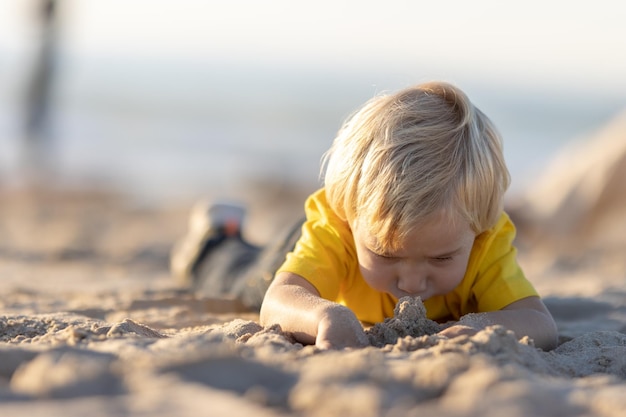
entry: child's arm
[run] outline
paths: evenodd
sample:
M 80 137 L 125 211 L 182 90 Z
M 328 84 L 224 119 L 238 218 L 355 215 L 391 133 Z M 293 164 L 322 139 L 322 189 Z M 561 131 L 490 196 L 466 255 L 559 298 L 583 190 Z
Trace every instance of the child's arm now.
M 260 313 L 260 321 L 263 326 L 279 324 L 283 330 L 292 334 L 299 342 L 307 344 L 315 344 L 322 349 L 367 346 L 369 342 L 361 324 L 352 311 L 346 307 L 322 298 L 314 286 L 297 274 L 282 272 L 275 277 L 264 298 Z
M 440 334 L 450 337 L 454 337 L 462 334 L 471 335 L 488 326 L 499 324 L 513 331 L 518 338 L 528 336 L 533 339 L 536 346 L 545 350 L 549 350 L 557 346 L 558 331 L 555 323 L 551 315 L 539 297 L 532 296 L 519 300 L 498 311 L 487 312 L 468 315 L 463 317 L 454 325 L 443 330 Z

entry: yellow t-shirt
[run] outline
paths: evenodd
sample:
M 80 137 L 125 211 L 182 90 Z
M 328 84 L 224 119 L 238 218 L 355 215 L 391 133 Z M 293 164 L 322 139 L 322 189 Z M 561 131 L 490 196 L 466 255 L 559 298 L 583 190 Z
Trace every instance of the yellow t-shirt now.
M 327 203 L 324 189 L 320 189 L 308 198 L 305 205 L 306 220 L 302 227 L 302 235 L 278 271 L 292 272 L 304 278 L 314 286 L 323 298 L 340 303 L 351 309 L 361 322 L 373 324 L 393 316 L 393 310 L 398 300 L 395 296 L 372 289 L 364 280 L 360 272 L 353 236 L 347 223 L 339 219 Z M 495 226 L 476 237 L 463 280 L 453 291 L 447 294 L 430 298 L 424 302 L 429 318 L 437 321 L 458 320 L 461 316 L 471 313 L 499 310 L 513 302 L 529 296 L 536 296 L 537 292 L 525 277 L 516 260 L 517 251 L 512 244 L 515 234 L 515 228 L 507 214 L 503 212 Z

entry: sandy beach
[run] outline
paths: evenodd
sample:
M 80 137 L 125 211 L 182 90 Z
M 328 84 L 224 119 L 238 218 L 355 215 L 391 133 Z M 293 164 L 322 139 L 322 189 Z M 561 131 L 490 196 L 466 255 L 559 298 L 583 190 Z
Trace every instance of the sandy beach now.
M 622 218 L 626 204 L 626 117 L 621 117 L 578 150 L 566 152 L 568 169 L 555 164 L 538 186 L 508 203 L 511 214 L 519 227 L 519 258 L 530 280 L 536 285 L 559 325 L 560 345 L 551 352 L 539 351 L 527 337 L 519 340 L 503 327 L 490 327 L 474 336 L 449 339 L 433 334 L 437 327 L 425 320 L 418 300 L 403 300 L 396 318 L 370 333 L 372 346 L 361 350 L 319 351 L 314 347 L 299 345 L 277 327 L 261 328 L 256 314 L 242 311 L 232 300 L 203 298 L 179 288 L 168 272 L 168 255 L 175 241 L 184 234 L 190 207 L 186 202 L 145 206 L 112 190 L 52 188 L 0 188 L 0 415 L 5 416 L 246 416 L 562 416 L 624 416 L 626 396 L 626 219 Z M 250 206 L 250 218 L 245 228 L 258 242 L 268 238 L 280 225 L 298 217 L 303 196 L 310 190 L 276 189 L 270 198 Z M 586 168 L 577 163 L 578 154 L 592 160 Z M 608 149 L 593 159 L 591 149 Z M 275 201 L 283 202 L 281 210 L 275 209 Z

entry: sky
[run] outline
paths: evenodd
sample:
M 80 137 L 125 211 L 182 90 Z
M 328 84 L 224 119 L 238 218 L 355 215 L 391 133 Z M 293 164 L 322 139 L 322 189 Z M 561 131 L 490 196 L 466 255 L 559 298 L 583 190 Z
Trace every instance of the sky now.
M 581 83 L 593 88 L 626 90 L 626 13 L 619 0 L 586 2 L 531 0 L 516 3 L 491 0 L 412 1 L 408 0 L 318 0 L 311 2 L 280 0 L 61 0 L 64 18 L 63 45 L 67 52 L 84 56 L 96 55 L 154 57 L 164 56 L 188 60 L 212 60 L 240 64 L 331 69 L 349 71 L 365 67 L 394 71 L 400 68 L 419 68 L 446 74 L 470 73 L 489 79 L 506 78 L 523 82 L 551 84 Z M 0 0 L 0 49 L 21 51 L 32 33 L 28 27 L 28 15 L 35 0 Z

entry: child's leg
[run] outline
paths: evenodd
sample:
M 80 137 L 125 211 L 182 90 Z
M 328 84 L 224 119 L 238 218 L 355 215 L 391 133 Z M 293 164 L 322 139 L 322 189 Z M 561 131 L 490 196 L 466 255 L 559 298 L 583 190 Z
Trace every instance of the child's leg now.
M 215 297 L 230 295 L 231 289 L 249 265 L 253 263 L 262 249 L 247 243 L 241 238 L 241 227 L 246 212 L 243 207 L 231 204 L 210 204 L 204 201 L 196 204 L 191 211 L 187 233 L 174 247 L 171 254 L 170 263 L 171 272 L 180 285 L 201 293 Z
M 242 238 L 241 229 L 245 211 L 242 207 L 228 204 L 219 204 L 209 205 L 202 203 L 195 206 L 190 217 L 188 234 L 174 247 L 171 258 L 171 272 L 181 284 L 200 294 L 215 297 L 230 297 L 238 299 L 247 307 L 254 311 L 259 309 L 266 291 L 273 278 L 275 272 L 284 260 L 287 253 L 292 250 L 300 234 L 301 222 L 273 244 L 265 248 L 249 244 Z
M 238 297 L 244 305 L 254 310 L 259 310 L 266 292 L 273 279 L 276 272 L 285 260 L 287 254 L 292 251 L 301 235 L 301 229 L 304 219 L 298 221 L 272 244 L 265 247 L 261 253 L 257 256 L 256 261 L 245 273 L 245 278 L 239 281 L 234 290 Z

